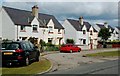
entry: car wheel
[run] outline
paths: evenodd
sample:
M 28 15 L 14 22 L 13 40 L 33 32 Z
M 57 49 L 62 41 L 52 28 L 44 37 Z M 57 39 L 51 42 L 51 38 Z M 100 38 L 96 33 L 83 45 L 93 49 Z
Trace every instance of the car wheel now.
M 39 59 L 39 55 L 36 56 L 36 60 L 38 63 Z
M 27 57 L 26 56 L 25 63 L 26 66 L 30 64 L 29 58 Z
M 59 52 L 62 53 L 62 51 Z
M 70 54 L 71 53 L 74 51 L 70 50 Z
M 81 50 L 78 50 L 79 53 Z

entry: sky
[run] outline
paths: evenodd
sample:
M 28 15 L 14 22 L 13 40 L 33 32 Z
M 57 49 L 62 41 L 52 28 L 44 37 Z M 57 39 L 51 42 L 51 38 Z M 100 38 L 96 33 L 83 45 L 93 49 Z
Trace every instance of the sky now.
M 84 20 L 85 21 L 86 21 L 92 24 L 93 25 L 95 25 L 97 23 L 102 23 L 106 22 L 110 25 L 114 27 L 117 26 L 118 26 L 118 2 L 61 2 L 63 1 L 59 2 L 46 2 L 48 1 L 44 2 L 5 2 L 2 0 L 3 1 L 2 5 L 11 7 L 20 9 L 27 10 L 31 11 L 31 7 L 35 5 L 38 5 L 39 8 L 39 12 L 42 13 L 54 15 L 59 21 L 62 24 L 65 19 L 72 19 L 79 20 L 77 19 L 81 16 L 83 16 Z

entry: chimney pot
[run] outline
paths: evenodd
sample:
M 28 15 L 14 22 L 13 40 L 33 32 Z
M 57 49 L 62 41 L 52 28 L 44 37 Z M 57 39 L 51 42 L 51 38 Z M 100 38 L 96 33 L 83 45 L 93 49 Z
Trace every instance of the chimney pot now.
M 80 15 L 79 20 L 80 25 L 83 25 L 83 17 L 81 16 Z
M 106 22 L 104 22 L 104 25 L 107 29 L 108 27 L 108 23 Z

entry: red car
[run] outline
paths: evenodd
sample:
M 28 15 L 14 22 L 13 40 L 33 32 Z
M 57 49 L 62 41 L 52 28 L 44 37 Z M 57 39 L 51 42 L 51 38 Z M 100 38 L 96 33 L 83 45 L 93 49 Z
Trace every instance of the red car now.
M 71 52 L 69 53 L 76 52 L 80 52 L 81 50 L 82 49 L 78 47 L 75 45 L 71 44 L 67 44 L 60 47 L 60 52 Z

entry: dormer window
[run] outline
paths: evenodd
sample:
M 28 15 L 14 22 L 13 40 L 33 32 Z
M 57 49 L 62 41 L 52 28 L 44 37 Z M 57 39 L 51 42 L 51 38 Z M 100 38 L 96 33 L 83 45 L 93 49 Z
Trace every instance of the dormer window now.
M 86 32 L 87 31 L 83 30 L 83 34 L 86 34 Z
M 92 30 L 90 30 L 90 35 L 93 35 Z
M 33 25 L 33 31 L 37 31 L 37 25 Z
M 61 34 L 60 29 L 58 29 L 58 34 Z
M 25 26 L 20 26 L 20 30 L 21 32 L 25 32 L 26 28 L 25 30 Z
M 114 32 L 114 36 L 115 38 L 115 34 Z
M 48 27 L 49 31 L 49 32 L 53 32 L 53 27 L 51 26 Z

